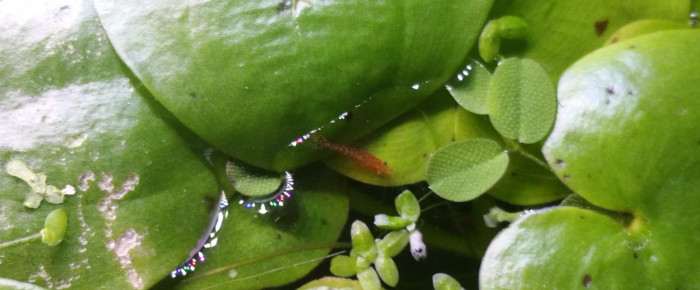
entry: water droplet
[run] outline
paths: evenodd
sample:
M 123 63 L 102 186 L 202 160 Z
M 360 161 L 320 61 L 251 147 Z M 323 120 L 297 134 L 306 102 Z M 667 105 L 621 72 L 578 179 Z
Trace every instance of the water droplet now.
M 410 87 L 415 90 L 419 90 L 420 88 L 420 84 L 416 83 L 417 84 L 414 84 Z
M 294 191 L 294 180 L 290 172 L 286 171 L 284 173 L 285 177 L 285 181 L 276 192 L 266 197 L 254 197 L 242 196 L 237 203 L 246 208 L 256 209 L 261 214 L 267 214 L 274 208 L 282 207 L 293 197 Z

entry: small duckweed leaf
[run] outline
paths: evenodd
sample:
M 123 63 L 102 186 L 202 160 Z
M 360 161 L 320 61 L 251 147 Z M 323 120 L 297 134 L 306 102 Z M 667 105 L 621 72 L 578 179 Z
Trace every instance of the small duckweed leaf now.
M 533 60 L 525 59 L 510 58 L 503 61 L 496 69 L 490 83 L 488 101 L 488 108 L 492 123 L 498 132 L 509 139 L 515 139 L 523 143 L 534 143 L 544 138 L 550 130 L 554 122 L 557 103 L 554 86 L 542 67 Z
M 375 264 L 376 270 L 380 277 L 383 282 L 392 287 L 396 286 L 399 280 L 399 274 L 398 269 L 395 263 L 391 257 L 383 255 L 378 255 L 377 259 L 375 260 Z
M 351 228 L 351 237 L 353 249 L 358 255 L 362 256 L 371 251 L 374 247 L 374 238 L 371 233 L 368 227 L 362 222 L 357 220 L 352 223 Z
M 226 165 L 226 173 L 235 190 L 244 195 L 249 196 L 263 196 L 271 194 L 278 190 L 284 181 L 284 175 L 274 172 L 251 166 L 240 161 L 229 161 Z
M 469 111 L 476 114 L 488 114 L 487 101 L 489 85 L 491 78 L 490 72 L 484 67 L 482 63 L 475 61 L 471 61 L 459 71 L 447 82 L 445 86 L 449 93 L 460 106 Z
M 435 290 L 458 290 L 462 289 L 462 288 L 459 282 L 452 277 L 446 274 L 442 273 L 438 273 L 433 275 L 432 279 L 433 283 L 433 286 Z
M 413 223 L 417 221 L 420 215 L 420 206 L 418 201 L 414 195 L 411 191 L 405 190 L 395 198 L 395 206 L 397 210 L 401 217 Z
M 381 282 L 374 268 L 370 267 L 359 273 L 358 272 L 357 277 L 361 285 L 363 290 L 377 290 L 381 289 Z
M 354 258 L 344 255 L 340 255 L 335 257 L 331 261 L 330 270 L 332 274 L 341 277 L 349 277 L 355 275 L 357 272 L 356 261 Z
M 495 184 L 501 177 L 507 168 L 509 160 L 508 156 L 496 142 L 485 139 L 469 139 L 450 144 L 433 153 L 428 162 L 426 169 L 427 182 L 433 191 L 440 196 L 451 201 L 467 201 L 476 198 Z
M 45 221 L 44 228 L 40 231 L 42 239 L 42 242 L 50 246 L 55 246 L 59 244 L 63 239 L 66 233 L 67 225 L 67 216 L 66 211 L 60 208 L 50 212 Z
M 397 255 L 407 246 L 408 242 L 408 231 L 404 230 L 400 230 L 396 231 L 392 231 L 383 238 L 377 242 L 377 249 L 380 255 L 384 255 L 388 257 L 392 257 Z
M 389 230 L 394 230 L 401 229 L 415 222 L 416 221 L 411 221 L 406 219 L 402 217 L 393 216 L 389 216 L 385 214 L 379 214 L 375 215 L 374 224 L 378 227 L 382 229 Z

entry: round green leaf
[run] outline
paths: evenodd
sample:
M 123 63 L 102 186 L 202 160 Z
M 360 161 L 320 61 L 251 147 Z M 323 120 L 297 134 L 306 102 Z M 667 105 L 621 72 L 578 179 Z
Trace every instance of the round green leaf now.
M 395 287 L 399 280 L 399 274 L 398 269 L 395 263 L 392 258 L 384 255 L 378 255 L 374 263 L 375 263 L 376 271 L 383 282 L 392 287 Z
M 488 106 L 489 115 L 496 130 L 504 136 L 511 139 L 515 139 L 523 143 L 534 143 L 544 138 L 550 130 L 555 118 L 557 102 L 554 87 L 546 73 L 538 63 L 529 59 L 510 58 L 503 61 L 496 69 L 489 85 Z
M 509 160 L 508 156 L 496 142 L 485 139 L 470 139 L 452 143 L 433 153 L 428 162 L 426 169 L 426 180 L 433 191 L 440 196 L 451 201 L 466 201 L 476 198 L 487 190 L 499 180 L 507 168 Z
M 377 290 L 381 289 L 381 282 L 374 268 L 370 267 L 365 270 L 357 274 L 357 277 L 361 285 L 363 290 Z
M 66 232 L 67 226 L 67 220 L 68 218 L 66 213 L 63 209 L 59 208 L 50 212 L 46 218 L 44 228 L 40 231 L 42 239 L 42 242 L 50 246 L 55 246 L 59 244 L 64 238 Z
M 604 289 L 627 288 L 692 288 L 700 284 L 696 269 L 700 266 L 700 254 L 695 250 L 700 234 L 700 221 L 696 213 L 700 200 L 697 190 L 700 186 L 700 140 L 697 133 L 700 118 L 700 67 L 687 60 L 700 58 L 700 30 L 671 30 L 648 34 L 607 46 L 581 59 L 564 73 L 559 85 L 560 107 L 555 127 L 543 149 L 548 162 L 563 181 L 591 205 L 580 208 L 565 206 L 528 215 L 501 232 L 490 245 L 482 264 L 480 279 L 481 289 L 498 289 L 555 287 L 565 289 L 586 287 Z M 609 210 L 617 211 L 621 218 L 616 218 Z
M 374 238 L 368 228 L 363 222 L 357 220 L 352 223 L 351 228 L 351 237 L 352 241 L 353 249 L 358 255 L 363 256 L 367 253 L 371 252 L 374 248 Z
M 402 229 L 390 232 L 380 240 L 376 244 L 378 252 L 388 257 L 392 257 L 397 255 L 405 248 L 408 243 L 408 231 Z
M 420 215 L 420 204 L 411 191 L 405 190 L 395 198 L 395 206 L 399 215 L 403 218 L 415 223 Z
M 476 61 L 472 61 L 450 79 L 445 85 L 446 88 L 458 104 L 470 112 L 478 114 L 488 114 L 487 101 L 489 85 L 491 78 L 490 72 L 480 63 Z
M 51 238 L 53 230 L 64 228 L 63 242 L 49 248 L 37 239 L 3 248 L 0 269 L 3 277 L 30 282 L 46 288 L 149 288 L 164 277 L 187 256 L 208 223 L 209 213 L 207 197 L 220 195 L 214 174 L 203 164 L 204 154 L 190 150 L 204 144 L 172 118 L 166 110 L 158 105 L 138 81 L 130 75 L 114 52 L 98 22 L 91 1 L 65 0 L 48 3 L 37 1 L 3 1 L 0 5 L 0 27 L 15 27 L 3 32 L 0 38 L 0 112 L 1 134 L 9 138 L 0 138 L 0 159 L 3 164 L 12 159 L 24 161 L 33 171 L 45 173 L 45 183 L 75 193 L 66 196 L 61 206 L 67 215 L 67 227 L 60 217 L 54 225 L 50 216 L 43 236 L 51 243 L 58 242 L 60 234 Z M 18 240 L 31 232 L 39 232 L 46 216 L 57 207 L 46 202 L 34 210 L 27 211 L 22 204 L 29 188 L 26 183 L 2 171 L 0 177 L 0 242 Z
M 285 176 L 275 172 L 272 172 L 248 165 L 238 161 L 229 161 L 226 165 L 226 173 L 235 190 L 240 193 L 247 196 L 262 196 L 274 193 L 282 184 Z
M 162 103 L 186 125 L 209 142 L 238 159 L 255 166 L 278 171 L 287 170 L 317 159 L 323 151 L 316 150 L 306 134 L 317 133 L 332 141 L 347 142 L 354 140 L 415 106 L 444 83 L 470 50 L 488 14 L 492 1 L 456 0 L 432 3 L 417 0 L 370 2 L 336 1 L 209 1 L 200 3 L 134 0 L 117 2 L 98 0 L 96 4 L 102 22 L 116 50 L 126 63 Z
M 354 275 L 357 273 L 356 262 L 354 258 L 343 255 L 334 257 L 331 261 L 330 270 L 332 274 L 341 277 L 349 277 Z

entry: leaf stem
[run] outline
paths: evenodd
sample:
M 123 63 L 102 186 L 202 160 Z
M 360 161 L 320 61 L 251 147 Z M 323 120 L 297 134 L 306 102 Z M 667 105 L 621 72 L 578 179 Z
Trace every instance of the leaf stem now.
M 36 233 L 26 237 L 20 238 L 14 240 L 1 243 L 0 244 L 0 249 L 18 244 L 32 241 L 41 238 L 41 234 L 42 233 L 38 232 Z
M 543 161 L 526 151 L 521 149 L 516 150 L 517 153 L 532 161 L 538 165 L 549 171 L 552 171 L 550 167 L 547 163 Z
M 506 152 L 511 153 L 509 152 L 514 152 L 519 154 L 524 157 L 532 161 L 536 164 L 545 169 L 551 172 L 553 172 L 549 165 L 544 161 L 538 158 L 521 147 L 519 142 L 515 140 L 509 139 L 502 137 L 504 141 L 506 148 Z

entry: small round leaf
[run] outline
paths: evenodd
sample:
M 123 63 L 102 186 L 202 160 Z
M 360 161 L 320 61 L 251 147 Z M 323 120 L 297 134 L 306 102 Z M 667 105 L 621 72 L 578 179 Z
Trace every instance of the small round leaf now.
M 366 224 L 358 220 L 357 220 L 352 223 L 351 230 L 351 237 L 353 249 L 357 252 L 359 256 L 364 256 L 373 249 L 374 245 L 374 239 Z
M 357 269 L 355 265 L 355 260 L 351 257 L 343 255 L 334 257 L 331 261 L 330 270 L 333 275 L 341 277 L 348 277 L 357 274 Z
M 461 70 L 454 75 L 445 85 L 446 88 L 457 103 L 465 109 L 476 114 L 488 114 L 487 101 L 488 91 L 491 75 L 489 71 L 479 62 L 473 61 L 468 64 Z
M 397 210 L 401 217 L 408 220 L 415 223 L 420 215 L 420 206 L 417 200 L 411 191 L 406 190 L 397 196 L 395 200 L 395 205 Z
M 383 281 L 388 285 L 392 287 L 396 286 L 399 280 L 399 273 L 396 265 L 392 258 L 383 255 L 379 255 L 375 261 L 375 266 L 378 273 L 382 281 Z
M 397 231 L 393 231 L 389 233 L 382 239 L 377 242 L 377 246 L 378 252 L 388 257 L 392 257 L 398 254 L 405 248 L 408 243 L 408 231 L 404 230 Z
M 476 198 L 487 190 L 499 180 L 508 166 L 509 157 L 496 142 L 485 139 L 470 139 L 450 144 L 438 150 L 429 159 L 426 170 L 426 179 L 432 190 L 441 197 L 453 201 L 466 201 Z
M 492 123 L 498 132 L 507 138 L 516 139 L 523 143 L 534 143 L 546 137 L 552 126 L 555 119 L 557 102 L 554 85 L 544 69 L 534 60 L 512 58 L 503 61 L 494 73 L 489 86 L 488 109 Z
M 42 242 L 50 246 L 55 246 L 59 244 L 63 239 L 65 235 L 67 227 L 67 215 L 64 210 L 59 208 L 49 213 L 45 221 L 45 227 L 41 230 Z
M 381 283 L 377 274 L 374 268 L 370 267 L 365 270 L 357 274 L 357 277 L 363 289 L 368 290 L 376 290 L 381 289 Z
M 389 216 L 385 214 L 379 214 L 375 215 L 374 224 L 378 227 L 382 229 L 389 230 L 394 230 L 401 229 L 416 221 L 409 221 L 402 217 L 393 216 Z
M 251 166 L 239 161 L 229 161 L 226 165 L 226 173 L 235 190 L 246 196 L 262 196 L 274 193 L 281 185 L 284 179 L 284 177 L 278 173 L 269 171 Z

